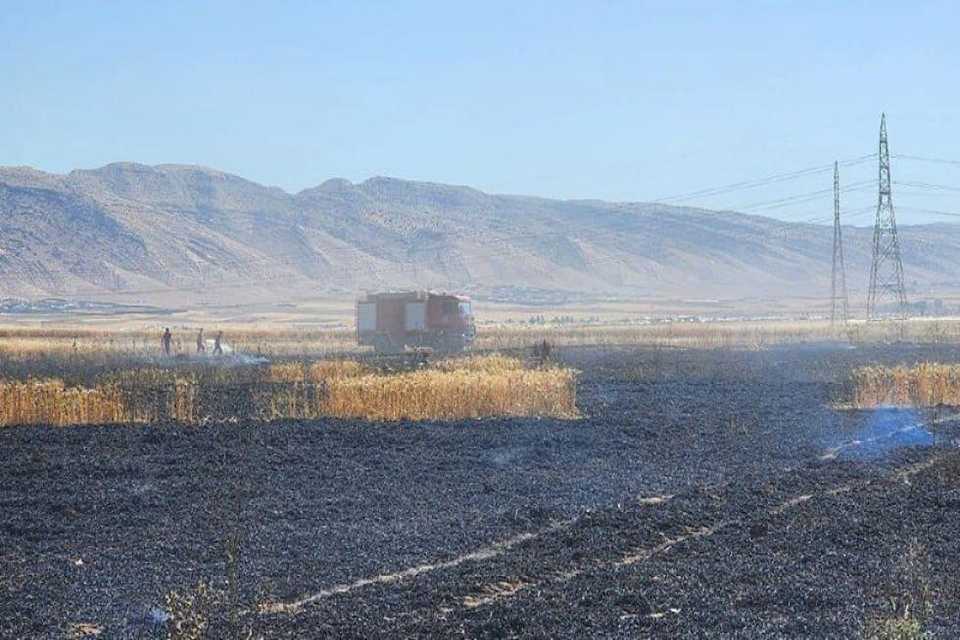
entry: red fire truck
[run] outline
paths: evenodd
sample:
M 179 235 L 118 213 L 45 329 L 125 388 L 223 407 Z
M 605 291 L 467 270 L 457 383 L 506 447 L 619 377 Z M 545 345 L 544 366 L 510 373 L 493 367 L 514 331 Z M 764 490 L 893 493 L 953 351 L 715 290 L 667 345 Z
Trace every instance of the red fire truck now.
M 469 297 L 426 291 L 369 294 L 357 302 L 356 318 L 358 344 L 373 346 L 376 353 L 398 353 L 408 349 L 429 349 L 440 352 L 460 352 L 473 342 L 475 331 L 471 302 Z

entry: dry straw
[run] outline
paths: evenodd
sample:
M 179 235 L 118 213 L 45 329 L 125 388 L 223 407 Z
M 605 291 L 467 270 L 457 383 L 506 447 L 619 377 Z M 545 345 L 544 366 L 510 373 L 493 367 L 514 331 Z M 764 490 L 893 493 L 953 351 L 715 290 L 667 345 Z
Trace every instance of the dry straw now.
M 719 348 L 760 348 L 771 345 L 842 339 L 854 342 L 885 342 L 892 339 L 935 344 L 960 342 L 960 319 L 914 318 L 902 323 L 852 323 L 842 331 L 821 320 L 740 320 L 696 322 L 684 320 L 653 322 L 635 317 L 622 316 L 598 322 L 585 322 L 532 324 L 520 321 L 482 324 L 474 347 L 483 350 L 518 349 L 545 340 L 556 346 L 583 345 L 635 345 L 714 349 Z M 54 328 L 0 326 L 0 359 L 29 362 L 48 357 L 95 363 L 121 357 L 154 357 L 159 355 L 161 326 L 126 329 L 94 328 L 79 325 Z M 335 354 L 364 351 L 356 344 L 355 330 L 343 326 L 311 329 L 298 329 L 276 325 L 253 327 L 245 325 L 217 326 L 226 333 L 228 345 L 235 352 L 273 357 L 328 358 Z M 188 356 L 193 353 L 198 326 L 174 326 L 174 349 L 178 355 Z
M 911 367 L 901 366 L 894 367 L 872 366 L 859 368 L 854 371 L 852 377 L 855 405 L 859 407 L 894 406 L 932 407 L 940 405 L 960 406 L 960 365 L 932 363 L 922 363 Z
M 576 418 L 574 373 L 566 369 L 533 370 L 511 369 L 492 371 L 455 370 L 448 371 L 433 369 L 388 376 L 373 375 L 331 380 L 323 412 L 333 416 L 374 420 L 451 420 L 503 416 L 544 416 L 564 418 Z
M 575 371 L 559 367 L 527 368 L 522 360 L 498 355 L 466 357 L 442 361 L 420 370 L 383 374 L 350 360 L 280 363 L 261 369 L 226 368 L 195 372 L 156 368 L 127 370 L 104 377 L 95 388 L 66 387 L 61 380 L 0 383 L 0 426 L 34 424 L 70 425 L 74 424 L 141 423 L 168 421 L 195 424 L 208 421 L 302 419 L 329 417 L 363 419 L 373 421 L 419 420 L 454 420 L 506 416 L 577 417 Z
M 90 389 L 67 387 L 59 379 L 39 382 L 0 382 L 0 426 L 19 424 L 46 424 L 60 426 L 74 424 L 94 424 L 122 422 L 125 416 L 121 395 L 115 386 L 106 386 Z

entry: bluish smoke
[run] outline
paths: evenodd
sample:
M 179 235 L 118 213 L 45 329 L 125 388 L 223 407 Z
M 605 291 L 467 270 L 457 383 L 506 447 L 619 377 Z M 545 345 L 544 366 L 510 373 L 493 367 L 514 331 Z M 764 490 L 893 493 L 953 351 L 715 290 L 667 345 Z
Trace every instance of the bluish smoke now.
M 935 437 L 924 425 L 920 416 L 915 410 L 889 407 L 879 407 L 870 413 L 865 423 L 855 431 L 845 431 L 834 439 L 823 458 L 856 459 L 875 459 L 884 457 L 894 450 L 903 448 L 932 446 L 935 442 Z

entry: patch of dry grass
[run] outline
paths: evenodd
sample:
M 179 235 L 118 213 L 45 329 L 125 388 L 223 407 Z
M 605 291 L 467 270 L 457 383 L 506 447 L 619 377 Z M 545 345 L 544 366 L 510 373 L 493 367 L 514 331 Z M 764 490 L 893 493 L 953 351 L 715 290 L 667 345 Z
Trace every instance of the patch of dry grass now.
M 578 415 L 575 404 L 576 390 L 575 373 L 569 369 L 540 369 L 532 370 L 512 367 L 503 369 L 451 370 L 430 369 L 391 375 L 372 375 L 331 380 L 328 384 L 328 393 L 324 405 L 325 412 L 332 416 L 373 420 L 453 420 L 503 416 L 538 416 L 564 418 L 574 418 Z
M 857 343 L 884 342 L 899 340 L 927 343 L 960 343 L 960 319 L 912 319 L 905 322 L 854 322 L 842 330 L 823 320 L 750 320 L 700 321 L 688 318 L 652 320 L 647 319 L 609 318 L 597 322 L 532 324 L 519 321 L 480 324 L 475 347 L 479 350 L 499 350 L 523 348 L 545 340 L 556 346 L 591 345 L 635 345 L 709 349 L 726 348 L 762 348 L 767 346 L 841 339 Z M 0 326 L 0 358 L 29 359 L 40 357 L 106 358 L 110 356 L 155 357 L 160 355 L 160 338 L 164 325 L 172 328 L 174 353 L 182 355 L 194 355 L 196 335 L 201 324 L 157 320 L 152 323 L 117 327 L 46 327 Z M 271 357 L 329 358 L 337 354 L 367 351 L 357 345 L 354 329 L 347 327 L 298 328 L 284 325 L 225 324 L 205 323 L 207 339 L 224 329 L 224 343 L 236 352 Z
M 864 640 L 923 640 L 928 637 L 919 621 L 911 617 L 886 616 L 872 618 L 867 621 L 864 630 Z
M 273 364 L 269 367 L 267 378 L 270 382 L 322 382 L 327 380 L 356 377 L 369 374 L 371 372 L 369 368 L 358 362 L 349 360 L 329 360 L 309 363 L 299 362 L 292 362 Z
M 116 387 L 108 385 L 91 389 L 65 386 L 61 380 L 22 382 L 0 382 L 0 426 L 16 424 L 46 424 L 60 426 L 74 424 L 95 424 L 121 422 L 125 415 L 121 394 Z
M 165 325 L 160 325 L 123 329 L 60 328 L 30 328 L 16 327 L 0 328 L 0 358 L 30 359 L 44 356 L 94 358 L 117 356 L 140 357 L 161 355 L 160 339 Z M 306 355 L 323 356 L 339 352 L 357 351 L 355 331 L 343 329 L 315 329 L 236 327 L 228 326 L 224 328 L 224 344 L 236 352 L 274 357 L 302 356 Z M 196 350 L 196 340 L 199 326 L 184 326 L 171 323 L 173 339 L 172 346 L 174 354 L 192 355 Z M 207 325 L 205 335 L 207 340 L 213 339 L 219 327 Z
M 864 639 L 869 640 L 920 640 L 930 637 L 925 630 L 927 624 L 934 612 L 934 604 L 941 595 L 932 580 L 932 569 L 927 550 L 918 540 L 912 539 L 905 548 L 903 554 L 892 563 L 891 575 L 887 577 L 885 588 L 886 612 L 868 618 L 864 626 Z
M 464 371 L 501 373 L 507 371 L 520 370 L 524 369 L 523 360 L 495 353 L 483 355 L 468 355 L 444 359 L 433 363 L 432 368 L 441 371 Z
M 196 424 L 208 421 L 350 418 L 378 421 L 409 420 L 454 420 L 506 416 L 576 417 L 576 372 L 561 367 L 529 368 L 521 360 L 498 355 L 466 357 L 435 363 L 422 369 L 395 373 L 383 373 L 351 360 L 282 363 L 263 367 L 231 367 L 182 370 L 157 367 L 124 370 L 104 375 L 92 388 L 68 387 L 59 381 L 0 383 L 0 426 L 34 424 L 68 425 L 73 424 L 142 423 L 168 421 Z
M 596 345 L 634 345 L 705 349 L 739 348 L 744 349 L 759 349 L 775 345 L 799 344 L 835 340 L 863 343 L 902 341 L 939 344 L 960 342 L 960 320 L 915 318 L 902 322 L 852 322 L 845 327 L 833 326 L 826 320 L 755 320 L 703 321 L 679 318 L 674 320 L 605 322 L 580 324 L 540 324 L 506 323 L 482 326 L 478 332 L 476 347 L 482 349 L 510 349 L 524 347 L 545 340 L 557 346 Z
M 896 367 L 874 366 L 858 368 L 851 374 L 855 405 L 862 408 L 867 408 L 879 406 L 932 407 L 940 405 L 960 406 L 960 364 L 921 363 L 911 367 L 902 366 Z

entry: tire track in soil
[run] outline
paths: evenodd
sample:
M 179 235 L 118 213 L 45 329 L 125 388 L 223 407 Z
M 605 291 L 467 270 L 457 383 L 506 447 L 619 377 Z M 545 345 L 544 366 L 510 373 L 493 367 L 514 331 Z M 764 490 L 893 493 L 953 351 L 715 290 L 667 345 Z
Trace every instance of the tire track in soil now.
M 585 561 L 569 569 L 559 570 L 538 578 L 525 576 L 508 578 L 484 585 L 462 598 L 462 607 L 469 609 L 480 608 L 511 597 L 527 589 L 552 584 L 560 584 L 572 580 L 589 570 L 610 570 L 639 563 L 668 552 L 678 545 L 714 535 L 731 527 L 745 525 L 744 518 L 732 518 L 694 529 L 651 546 L 625 551 L 617 561 Z M 420 564 L 396 572 L 367 577 L 321 590 L 291 601 L 261 603 L 256 610 L 263 614 L 295 614 L 311 604 L 334 596 L 351 593 L 369 586 L 396 584 L 429 573 L 455 568 L 466 563 L 492 560 L 523 544 L 570 527 L 580 521 L 582 516 L 555 522 L 534 531 L 524 532 L 447 560 Z M 867 479 L 849 483 L 815 493 L 800 494 L 762 512 L 769 516 L 777 516 L 818 497 L 833 497 L 869 486 L 875 480 Z M 893 433 L 878 437 L 847 442 L 826 450 L 817 460 L 824 461 L 835 459 L 841 450 L 858 447 L 878 439 L 894 437 L 902 432 L 915 429 L 918 425 L 910 425 Z M 943 454 L 926 461 L 910 465 L 889 476 L 909 484 L 912 477 L 934 466 L 943 459 Z M 672 494 L 637 497 L 635 504 L 654 507 L 670 501 Z M 452 611 L 447 606 L 440 609 L 443 614 Z M 784 474 L 794 471 L 792 467 L 784 470 Z
M 644 562 L 666 553 L 681 544 L 712 536 L 728 528 L 746 525 L 745 518 L 733 518 L 718 521 L 714 524 L 693 529 L 682 535 L 669 538 L 656 545 L 627 551 L 618 560 L 588 561 L 567 570 L 558 571 L 538 579 L 522 579 L 502 581 L 482 587 L 475 593 L 464 597 L 462 604 L 466 609 L 474 609 L 492 604 L 511 597 L 524 590 L 567 582 L 589 571 L 608 571 Z M 840 485 L 820 492 L 799 494 L 761 512 L 769 516 L 778 516 L 819 497 L 832 497 L 862 489 L 874 483 L 875 479 L 866 479 Z M 931 468 L 943 460 L 945 455 L 940 454 L 922 462 L 908 465 L 887 477 L 908 483 L 910 478 Z M 662 615 L 654 612 L 647 617 Z
M 330 597 L 348 593 L 373 585 L 396 583 L 428 573 L 453 568 L 468 562 L 478 562 L 493 559 L 524 543 L 568 527 L 576 523 L 580 518 L 576 517 L 551 523 L 547 526 L 531 532 L 525 532 L 445 561 L 417 565 L 394 573 L 382 574 L 331 587 L 302 597 L 296 600 L 284 602 L 262 602 L 257 608 L 258 612 L 266 614 L 285 613 L 294 614 L 311 604 Z M 655 495 L 636 498 L 637 504 L 653 506 L 665 503 L 671 499 L 673 495 Z M 518 581 L 513 583 L 490 586 L 491 592 L 517 590 L 523 588 L 523 583 Z
M 588 571 L 607 571 L 644 562 L 666 553 L 681 544 L 712 536 L 731 527 L 742 526 L 747 522 L 744 518 L 730 518 L 690 530 L 683 534 L 668 538 L 655 545 L 624 550 L 616 560 L 585 560 L 567 569 L 557 570 L 540 577 L 513 577 L 493 582 L 476 589 L 462 598 L 461 604 L 464 609 L 477 609 L 512 597 L 528 589 L 569 582 Z M 257 612 L 263 614 L 297 614 L 310 605 L 335 596 L 351 593 L 371 586 L 397 584 L 426 574 L 455 568 L 467 563 L 493 560 L 524 544 L 569 528 L 582 520 L 582 515 L 577 517 L 555 522 L 534 531 L 524 532 L 447 560 L 420 564 L 395 572 L 366 577 L 331 587 L 285 602 L 263 602 L 257 608 Z M 870 486 L 876 479 L 864 479 L 817 492 L 799 494 L 761 512 L 769 516 L 778 516 L 819 497 L 832 497 Z M 943 459 L 945 455 L 937 455 L 928 460 L 904 467 L 887 476 L 909 484 L 910 478 L 934 466 Z M 673 494 L 636 497 L 635 504 L 653 508 L 669 503 Z M 439 614 L 444 615 L 452 610 L 448 607 L 440 607 Z
M 259 613 L 296 613 L 310 604 L 336 595 L 345 594 L 368 586 L 380 584 L 390 584 L 413 578 L 423 574 L 440 570 L 454 568 L 464 563 L 484 561 L 494 558 L 525 542 L 532 540 L 573 523 L 576 519 L 570 519 L 557 522 L 533 532 L 525 532 L 449 560 L 422 564 L 393 573 L 385 574 L 359 579 L 353 582 L 339 585 L 287 602 L 262 603 L 258 608 Z

